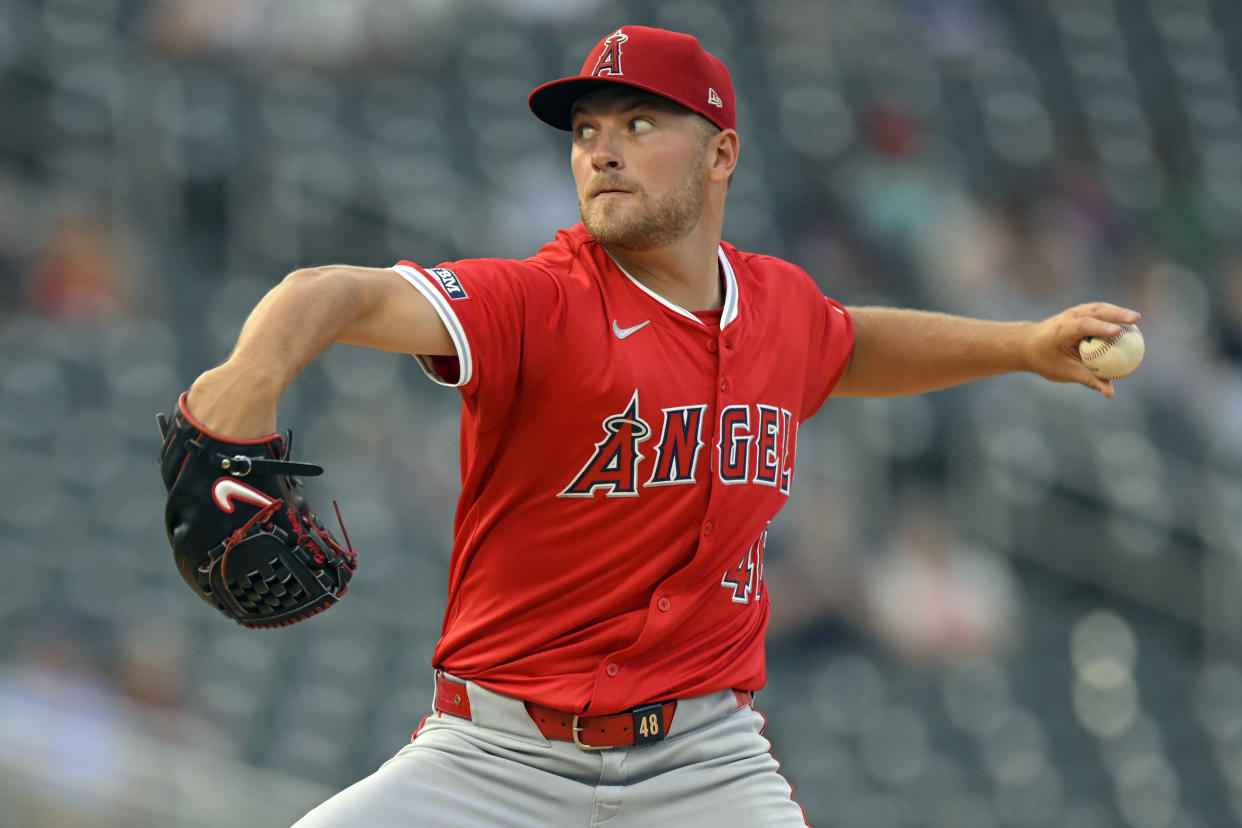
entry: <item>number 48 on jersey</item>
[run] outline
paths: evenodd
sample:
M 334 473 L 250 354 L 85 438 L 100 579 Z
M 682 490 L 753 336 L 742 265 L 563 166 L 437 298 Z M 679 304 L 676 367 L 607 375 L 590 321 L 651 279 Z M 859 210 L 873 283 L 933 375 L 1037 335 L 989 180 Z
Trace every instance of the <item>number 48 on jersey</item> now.
M 721 586 L 732 591 L 731 601 L 744 604 L 759 601 L 761 594 L 761 587 L 763 580 L 763 564 L 767 531 L 766 526 L 736 565 L 724 574 L 721 581 Z

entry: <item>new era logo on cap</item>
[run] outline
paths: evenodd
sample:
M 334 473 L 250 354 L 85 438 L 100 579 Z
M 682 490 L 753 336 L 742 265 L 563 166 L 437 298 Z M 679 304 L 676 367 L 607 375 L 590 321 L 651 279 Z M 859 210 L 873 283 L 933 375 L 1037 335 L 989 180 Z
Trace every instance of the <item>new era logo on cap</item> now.
M 530 93 L 529 106 L 538 118 L 562 130 L 570 130 L 573 103 L 581 96 L 604 85 L 619 84 L 641 89 L 668 99 L 706 118 L 721 129 L 737 128 L 733 87 L 729 71 L 722 61 L 704 50 L 696 38 L 687 34 L 640 26 L 626 26 L 614 31 L 598 42 L 583 64 L 579 74 L 543 84 Z

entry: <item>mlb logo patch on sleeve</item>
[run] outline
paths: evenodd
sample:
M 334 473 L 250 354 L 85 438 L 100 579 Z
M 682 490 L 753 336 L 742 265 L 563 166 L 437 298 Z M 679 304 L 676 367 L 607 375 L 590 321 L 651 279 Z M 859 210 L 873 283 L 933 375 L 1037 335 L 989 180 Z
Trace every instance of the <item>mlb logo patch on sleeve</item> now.
M 441 284 L 449 298 L 455 300 L 467 298 L 467 294 L 461 284 L 460 280 L 452 270 L 445 268 L 431 268 L 427 272 L 434 276 Z

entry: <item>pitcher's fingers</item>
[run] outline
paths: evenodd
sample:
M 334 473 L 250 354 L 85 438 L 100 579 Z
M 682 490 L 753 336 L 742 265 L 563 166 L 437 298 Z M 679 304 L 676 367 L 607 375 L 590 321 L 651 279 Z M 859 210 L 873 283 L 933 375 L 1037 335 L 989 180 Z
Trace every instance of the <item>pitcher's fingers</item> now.
M 1106 398 L 1112 398 L 1115 393 L 1115 388 L 1111 380 L 1097 377 L 1088 371 L 1088 378 L 1082 383 L 1090 388 L 1099 392 Z
M 1119 324 L 1136 324 L 1141 318 L 1141 314 L 1136 310 L 1105 302 L 1095 302 L 1078 306 L 1077 310 L 1081 316 L 1090 317 L 1108 322 Z
M 1104 339 L 1108 339 L 1121 333 L 1124 329 L 1122 325 L 1095 317 L 1090 316 L 1077 318 L 1073 327 L 1073 332 L 1076 339 L 1081 339 L 1089 336 Z

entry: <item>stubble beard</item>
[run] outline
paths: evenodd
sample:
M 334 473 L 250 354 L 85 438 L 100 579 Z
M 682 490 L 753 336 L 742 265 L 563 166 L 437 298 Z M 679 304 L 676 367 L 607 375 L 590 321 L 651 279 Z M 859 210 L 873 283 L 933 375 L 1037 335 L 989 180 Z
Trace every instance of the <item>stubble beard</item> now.
M 620 198 L 618 203 L 597 199 L 579 200 L 580 212 L 585 225 L 594 238 L 605 245 L 627 250 L 646 251 L 667 245 L 686 236 L 698 223 L 704 208 L 703 194 L 706 171 L 696 168 L 687 173 L 679 185 L 658 201 L 651 201 L 644 190 Z M 636 199 L 638 204 L 625 204 Z

